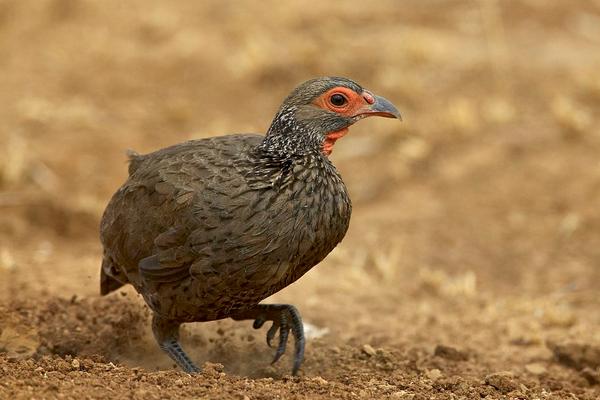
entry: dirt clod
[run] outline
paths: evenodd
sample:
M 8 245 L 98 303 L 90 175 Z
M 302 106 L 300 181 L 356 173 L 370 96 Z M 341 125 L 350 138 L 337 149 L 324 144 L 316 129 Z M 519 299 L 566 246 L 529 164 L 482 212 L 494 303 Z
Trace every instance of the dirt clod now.
M 586 367 L 581 370 L 581 376 L 585 378 L 588 382 L 588 383 L 592 385 L 596 385 L 600 384 L 600 369 L 593 369 L 589 367 Z
M 434 354 L 435 356 L 443 358 L 454 361 L 466 361 L 469 357 L 467 353 L 452 347 L 443 345 L 438 345 L 435 347 Z
M 5 352 L 10 360 L 26 359 L 35 354 L 40 344 L 37 338 L 37 332 L 22 326 L 14 328 L 10 326 L 6 326 L 0 333 L 0 352 Z
M 563 343 L 559 344 L 550 342 L 547 345 L 552 351 L 556 360 L 560 363 L 566 366 L 579 370 L 588 367 L 594 369 L 600 366 L 600 346 L 595 346 L 587 344 L 577 343 Z
M 489 385 L 495 388 L 504 394 L 511 392 L 519 388 L 519 386 L 515 380 L 515 375 L 511 372 L 507 371 L 503 371 L 490 374 L 485 377 L 485 382 Z

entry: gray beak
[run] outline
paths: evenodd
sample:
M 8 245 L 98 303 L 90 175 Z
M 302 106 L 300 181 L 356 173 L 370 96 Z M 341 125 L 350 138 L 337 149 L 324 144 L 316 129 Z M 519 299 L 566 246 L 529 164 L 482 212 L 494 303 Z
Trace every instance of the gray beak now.
M 366 90 L 362 93 L 366 103 L 353 117 L 356 119 L 360 119 L 372 116 L 379 116 L 389 118 L 396 118 L 402 120 L 400 113 L 396 107 L 389 101 L 383 97 L 372 94 Z
M 385 117 L 390 118 L 396 118 L 402 120 L 400 113 L 396 107 L 389 101 L 383 97 L 374 95 L 375 102 L 370 108 L 371 111 L 368 112 L 369 115 Z

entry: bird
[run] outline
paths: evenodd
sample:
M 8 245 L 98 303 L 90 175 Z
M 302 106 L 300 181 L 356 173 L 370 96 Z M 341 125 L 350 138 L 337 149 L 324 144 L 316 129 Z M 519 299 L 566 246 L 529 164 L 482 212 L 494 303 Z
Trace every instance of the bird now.
M 253 320 L 253 327 L 258 330 L 267 322 L 272 324 L 265 335 L 270 348 L 277 334 L 278 338 L 273 364 L 285 353 L 290 332 L 294 340 L 292 375 L 297 375 L 304 358 L 305 340 L 302 319 L 297 308 L 289 304 L 265 304 L 261 301 L 291 284 L 324 259 L 342 240 L 348 230 L 352 207 L 344 182 L 329 157 L 336 141 L 347 134 L 350 126 L 365 117 L 376 116 L 401 119 L 399 111 L 390 101 L 367 90 L 351 79 L 340 77 L 320 77 L 301 83 L 286 97 L 265 134 L 235 134 L 191 140 L 143 155 L 129 151 L 128 179 L 112 196 L 101 218 L 100 231 L 103 254 L 100 276 L 100 294 L 105 295 L 130 283 L 142 297 L 152 312 L 152 332 L 159 346 L 184 371 L 191 374 L 201 372 L 179 344 L 180 324 L 230 318 L 237 321 Z

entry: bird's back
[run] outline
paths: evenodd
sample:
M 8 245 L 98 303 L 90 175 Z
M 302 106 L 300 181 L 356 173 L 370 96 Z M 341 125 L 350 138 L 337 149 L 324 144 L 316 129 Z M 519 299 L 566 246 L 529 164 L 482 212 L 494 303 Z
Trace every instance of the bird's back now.
M 236 181 L 240 178 L 234 165 L 239 164 L 247 149 L 256 146 L 262 139 L 262 135 L 233 135 L 187 141 L 144 155 L 129 151 L 129 177 L 111 199 L 103 215 L 100 230 L 101 240 L 104 247 L 104 260 L 103 271 L 109 275 L 136 284 L 136 276 L 139 261 L 153 253 L 157 236 L 175 226 L 185 226 L 187 216 L 192 212 L 190 208 L 193 198 L 200 193 L 204 196 L 210 196 L 210 191 L 228 185 L 225 181 Z

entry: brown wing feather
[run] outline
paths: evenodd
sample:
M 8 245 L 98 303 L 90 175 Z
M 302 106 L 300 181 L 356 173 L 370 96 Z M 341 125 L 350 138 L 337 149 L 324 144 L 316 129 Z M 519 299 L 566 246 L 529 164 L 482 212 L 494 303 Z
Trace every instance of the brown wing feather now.
M 236 165 L 241 163 L 247 149 L 259 143 L 263 137 L 258 135 L 233 135 L 228 137 L 206 139 L 187 142 L 144 155 L 130 152 L 130 178 L 113 197 L 104 214 L 101 229 L 101 237 L 105 247 L 134 284 L 141 285 L 140 275 L 145 280 L 155 282 L 170 282 L 189 277 L 189 266 L 203 255 L 192 252 L 186 239 L 193 230 L 197 236 L 210 235 L 217 222 L 215 218 L 202 218 L 192 205 L 196 203 L 211 203 L 211 199 L 226 194 L 231 187 L 240 186 L 240 182 L 229 183 L 243 178 Z

